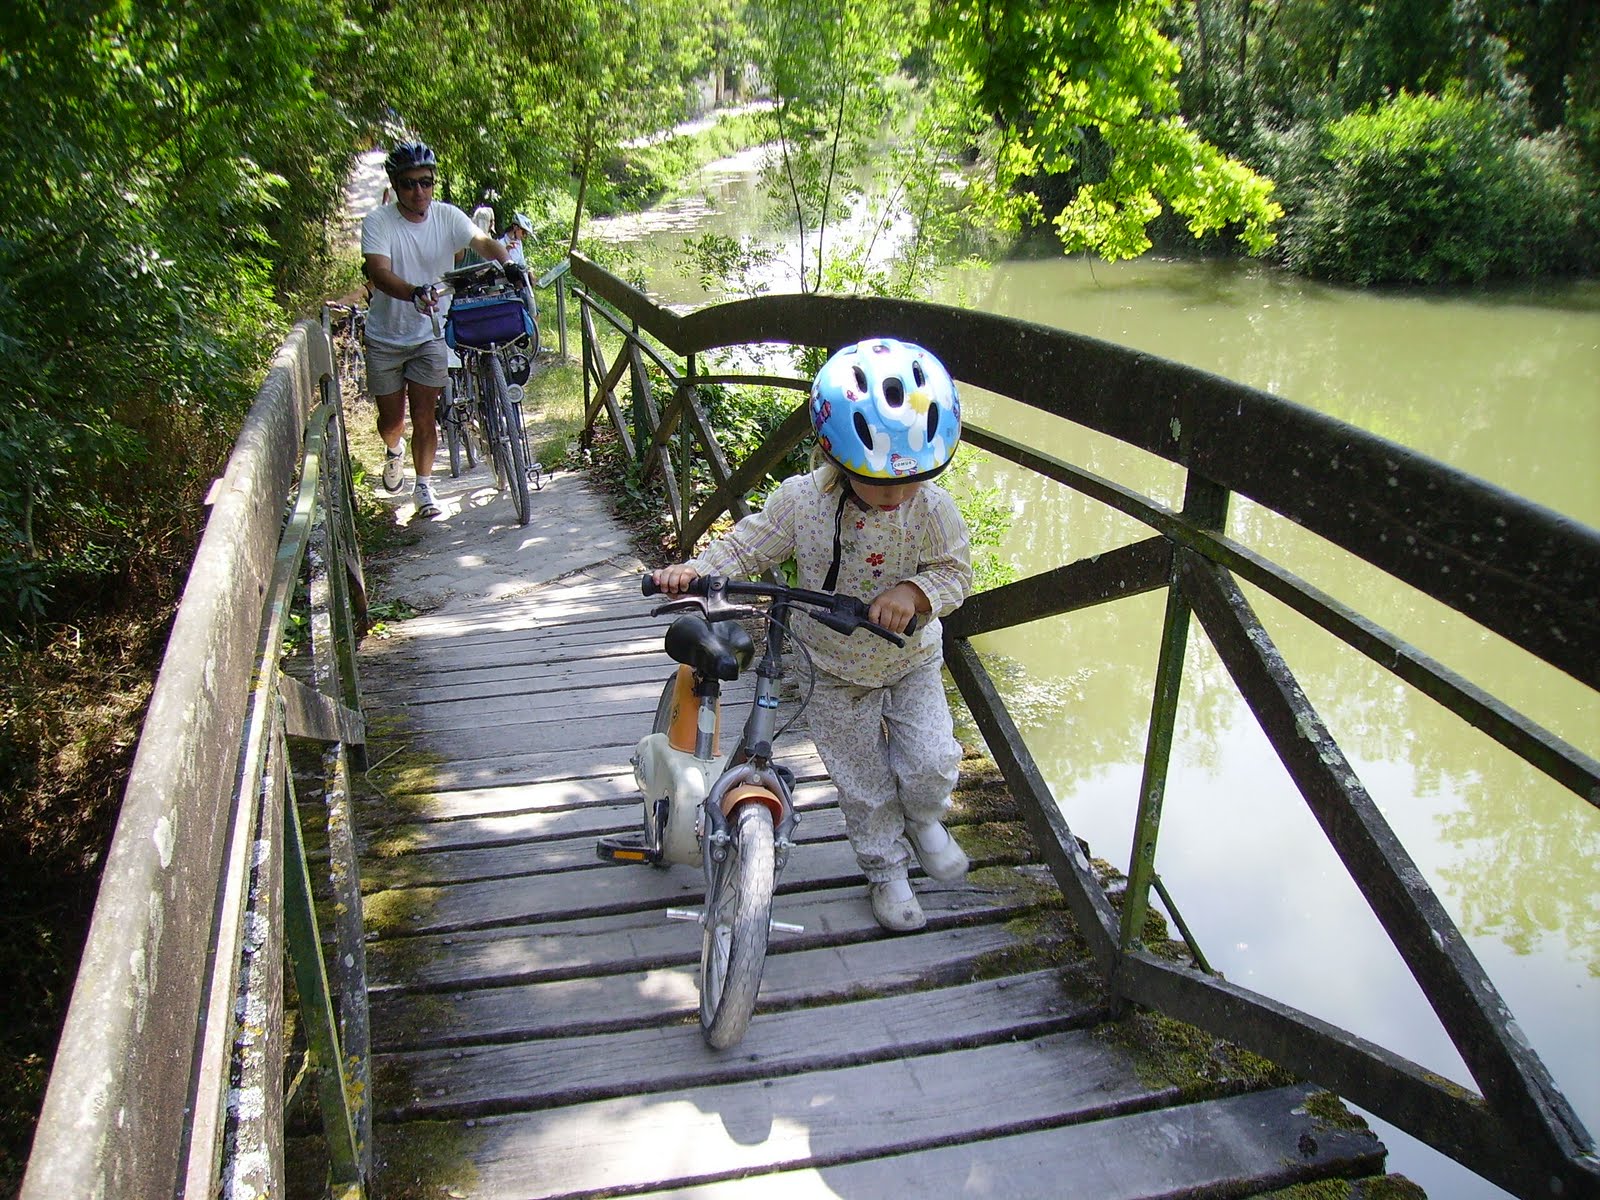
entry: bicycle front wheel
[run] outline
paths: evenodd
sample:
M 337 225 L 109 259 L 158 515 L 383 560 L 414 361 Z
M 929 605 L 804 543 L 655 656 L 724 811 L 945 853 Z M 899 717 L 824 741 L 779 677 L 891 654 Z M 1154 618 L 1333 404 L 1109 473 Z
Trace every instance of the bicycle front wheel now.
M 483 445 L 483 458 L 490 466 L 497 490 L 506 485 L 504 434 L 501 408 L 493 384 L 493 377 L 485 366 L 477 382 L 477 408 Z
M 470 370 L 451 371 L 451 376 L 455 392 L 461 442 L 467 469 L 475 469 L 481 457 L 478 447 L 482 443 L 477 409 L 475 376 Z
M 738 1043 L 746 1032 L 754 1010 L 769 938 L 774 881 L 774 832 L 771 811 L 759 801 L 742 804 L 733 815 L 733 836 L 726 859 L 715 867 L 705 903 L 700 986 L 700 1014 L 703 1037 L 710 1047 L 723 1050 Z
M 503 363 L 497 355 L 490 358 L 495 390 L 500 410 L 501 431 L 503 435 L 506 458 L 502 464 L 505 468 L 519 525 L 527 525 L 531 517 L 528 470 L 522 429 L 520 405 L 511 400 Z
M 437 422 L 442 426 L 448 450 L 451 478 L 459 478 L 462 470 L 463 434 L 459 419 L 460 409 L 455 377 L 452 371 L 441 396 Z

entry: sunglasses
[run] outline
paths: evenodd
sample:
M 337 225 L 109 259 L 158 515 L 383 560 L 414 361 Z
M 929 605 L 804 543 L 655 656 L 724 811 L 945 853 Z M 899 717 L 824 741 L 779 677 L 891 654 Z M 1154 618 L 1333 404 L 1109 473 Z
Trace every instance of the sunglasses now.
M 423 177 L 419 178 L 399 178 L 394 181 L 398 188 L 407 190 L 422 189 L 432 189 L 435 185 L 435 177 Z

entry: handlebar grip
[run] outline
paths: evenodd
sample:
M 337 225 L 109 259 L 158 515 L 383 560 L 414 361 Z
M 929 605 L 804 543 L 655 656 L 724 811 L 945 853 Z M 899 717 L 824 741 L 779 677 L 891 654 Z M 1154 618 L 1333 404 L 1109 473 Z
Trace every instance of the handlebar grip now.
M 681 594 L 686 595 L 704 597 L 708 596 L 711 576 L 698 576 Z M 663 590 L 656 584 L 653 573 L 647 573 L 641 575 L 641 594 L 646 597 L 661 594 Z

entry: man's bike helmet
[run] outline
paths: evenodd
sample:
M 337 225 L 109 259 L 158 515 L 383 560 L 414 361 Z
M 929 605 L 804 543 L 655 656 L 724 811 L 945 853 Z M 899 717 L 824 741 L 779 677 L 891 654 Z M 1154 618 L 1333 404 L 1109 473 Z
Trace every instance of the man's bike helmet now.
M 400 142 L 395 145 L 386 157 L 384 165 L 388 175 L 394 177 L 404 171 L 420 167 L 436 167 L 437 163 L 435 152 L 427 144 L 419 142 Z
M 921 346 L 888 338 L 872 338 L 834 352 L 818 373 L 811 389 L 811 421 L 823 453 L 849 477 L 868 483 L 901 483 L 931 479 L 943 471 L 952 459 L 961 434 L 960 405 L 954 383 L 939 359 Z

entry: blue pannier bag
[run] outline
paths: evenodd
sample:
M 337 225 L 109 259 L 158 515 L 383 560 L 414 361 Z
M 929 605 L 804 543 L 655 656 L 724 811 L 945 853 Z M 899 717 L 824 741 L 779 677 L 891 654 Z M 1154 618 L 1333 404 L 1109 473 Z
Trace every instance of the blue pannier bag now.
M 523 335 L 533 333 L 532 323 L 521 300 L 513 297 L 482 297 L 455 300 L 448 312 L 445 327 L 445 340 L 452 349 L 462 346 L 484 348 L 491 344 L 504 345 Z

